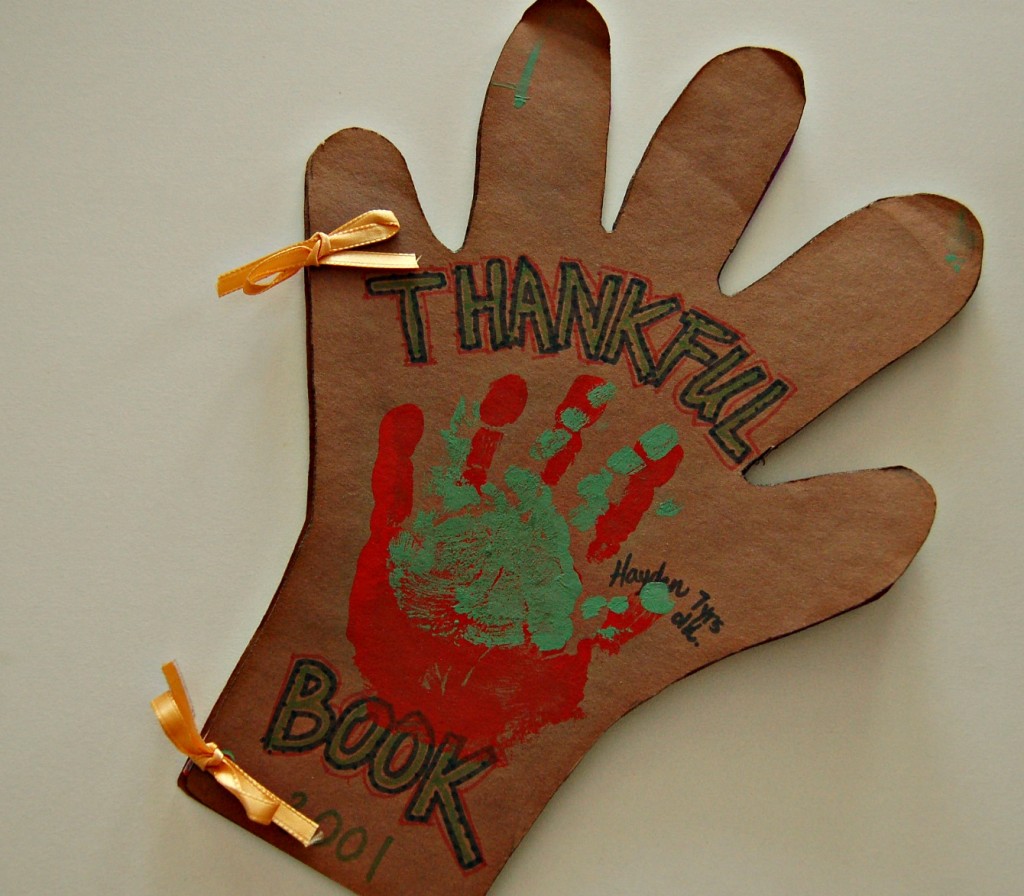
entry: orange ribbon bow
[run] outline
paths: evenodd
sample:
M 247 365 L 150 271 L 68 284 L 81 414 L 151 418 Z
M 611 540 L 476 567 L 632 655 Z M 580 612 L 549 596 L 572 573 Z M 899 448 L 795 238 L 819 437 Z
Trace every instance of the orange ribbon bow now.
M 356 251 L 359 247 L 387 240 L 399 232 L 400 226 L 394 214 L 388 210 L 376 209 L 359 215 L 328 234 L 318 232 L 303 242 L 294 244 L 222 275 L 218 279 L 218 295 L 223 296 L 239 289 L 250 295 L 261 293 L 284 281 L 308 266 L 324 265 L 396 269 L 414 269 L 418 267 L 418 258 L 414 254 L 371 251 Z
M 163 665 L 163 672 L 171 689 L 152 701 L 152 707 L 165 733 L 179 751 L 183 753 L 198 767 L 209 773 L 241 802 L 248 818 L 257 823 L 266 825 L 274 823 L 308 847 L 322 838 L 317 824 L 272 793 L 247 774 L 214 743 L 205 741 L 197 729 L 188 696 L 175 663 L 171 662 Z

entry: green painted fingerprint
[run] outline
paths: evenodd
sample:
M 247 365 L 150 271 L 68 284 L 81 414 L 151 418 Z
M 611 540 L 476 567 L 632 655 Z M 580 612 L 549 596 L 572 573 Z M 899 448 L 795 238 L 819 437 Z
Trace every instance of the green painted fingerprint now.
M 608 602 L 608 607 L 611 613 L 622 614 L 628 609 L 629 602 L 627 596 L 614 596 Z
M 644 467 L 644 461 L 636 452 L 632 447 L 626 447 L 617 451 L 610 456 L 607 463 L 608 468 L 619 475 L 629 475 L 638 471 Z
M 588 392 L 587 397 L 593 407 L 598 408 L 603 406 L 609 402 L 614 396 L 617 390 L 614 384 L 610 383 L 606 383 L 595 387 Z
M 657 614 L 664 614 L 673 609 L 674 603 L 669 596 L 668 584 L 661 582 L 650 582 L 643 586 L 640 592 L 640 601 L 646 611 Z
M 610 505 L 607 493 L 613 481 L 613 474 L 609 471 L 603 470 L 597 473 L 582 478 L 577 487 L 578 494 L 583 498 L 584 502 L 572 511 L 571 518 L 573 525 L 581 531 L 587 531 L 595 525 L 598 517 L 609 509 Z
M 570 433 L 564 429 L 550 429 L 540 435 L 532 447 L 530 453 L 533 458 L 539 460 L 547 460 L 559 452 L 571 439 Z
M 662 423 L 649 430 L 640 437 L 639 442 L 649 457 L 653 460 L 659 460 L 664 457 L 675 447 L 679 444 L 678 434 L 673 426 Z
M 584 619 L 591 619 L 596 617 L 606 605 L 605 597 L 597 596 L 591 596 L 586 599 L 581 606 L 581 612 Z
M 587 416 L 581 409 L 574 407 L 568 407 L 561 412 L 560 419 L 565 427 L 573 432 L 578 432 L 587 424 Z

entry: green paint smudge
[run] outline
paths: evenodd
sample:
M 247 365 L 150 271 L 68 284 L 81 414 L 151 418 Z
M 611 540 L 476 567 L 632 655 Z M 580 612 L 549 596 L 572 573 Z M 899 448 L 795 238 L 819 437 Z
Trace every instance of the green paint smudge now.
M 534 46 L 528 58 L 519 81 L 515 84 L 504 82 L 492 81 L 490 85 L 512 90 L 514 95 L 514 108 L 519 109 L 524 106 L 529 98 L 527 91 L 530 83 L 543 41 L 538 41 Z
M 664 614 L 673 609 L 674 603 L 669 596 L 668 585 L 663 582 L 650 582 L 642 587 L 639 595 L 642 606 L 649 612 L 657 614 Z
M 660 503 L 655 510 L 655 515 L 663 517 L 673 517 L 680 513 L 682 509 L 682 505 L 671 499 Z
M 528 99 L 528 90 L 540 52 L 543 41 L 538 41 L 533 47 L 525 65 L 522 74 L 515 91 L 514 98 L 514 107 L 518 109 L 522 108 L 526 103 Z
M 967 263 L 975 248 L 977 240 L 976 236 L 967 222 L 965 211 L 961 210 L 952 228 L 947 241 L 947 253 L 944 259 L 953 269 L 958 274 Z
M 613 640 L 618 635 L 620 630 L 610 626 L 601 628 L 597 632 L 598 635 L 607 640 Z

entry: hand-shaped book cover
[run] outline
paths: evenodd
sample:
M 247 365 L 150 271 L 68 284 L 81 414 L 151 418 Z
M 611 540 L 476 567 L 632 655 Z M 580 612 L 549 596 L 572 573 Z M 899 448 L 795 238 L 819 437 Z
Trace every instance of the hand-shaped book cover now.
M 800 67 L 778 51 L 745 47 L 715 58 L 698 73 L 654 134 L 611 233 L 601 223 L 609 101 L 609 37 L 599 13 L 580 0 L 539 0 L 511 35 L 488 87 L 480 132 L 475 199 L 465 246 L 453 253 L 433 238 L 402 158 L 386 139 L 365 130 L 344 130 L 317 147 L 306 170 L 307 230 L 326 232 L 369 209 L 393 209 L 403 228 L 391 245 L 420 256 L 416 271 L 313 268 L 307 278 L 312 458 L 307 522 L 273 602 L 208 720 L 206 731 L 253 776 L 320 824 L 321 842 L 305 849 L 277 828 L 255 826 L 210 776 L 189 765 L 180 780 L 190 794 L 358 893 L 483 894 L 553 793 L 604 729 L 666 686 L 730 654 L 817 623 L 878 597 L 900 576 L 926 537 L 934 512 L 934 494 L 923 479 L 903 468 L 836 474 L 768 487 L 749 485 L 742 472 L 868 377 L 946 324 L 971 295 L 980 271 L 983 236 L 971 212 L 950 199 L 922 194 L 882 200 L 838 222 L 762 279 L 731 298 L 720 293 L 717 277 L 791 142 L 805 102 Z

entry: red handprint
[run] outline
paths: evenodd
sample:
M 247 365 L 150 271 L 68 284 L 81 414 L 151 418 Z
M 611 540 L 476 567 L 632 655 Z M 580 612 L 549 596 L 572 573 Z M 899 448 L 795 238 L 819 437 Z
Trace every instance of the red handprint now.
M 545 464 L 540 474 L 512 465 L 497 482 L 491 470 L 506 429 L 517 422 L 527 402 L 527 382 L 516 374 L 493 381 L 473 421 L 461 401 L 444 438 L 449 462 L 432 470 L 429 505 L 413 516 L 414 476 L 413 454 L 423 435 L 423 412 L 414 404 L 401 405 L 387 413 L 380 424 L 378 452 L 372 479 L 374 502 L 370 537 L 360 556 L 350 601 L 349 635 L 360 671 L 400 715 L 416 711 L 481 745 L 517 741 L 548 724 L 577 716 L 594 648 L 613 653 L 673 605 L 657 582 L 606 603 L 599 595 L 584 599 L 582 582 L 573 564 L 571 526 L 553 502 L 553 491 L 580 451 L 584 430 L 599 420 L 615 388 L 597 376 L 577 376 L 556 411 L 554 425 L 536 441 L 531 455 Z M 614 453 L 603 470 L 579 481 L 580 502 L 570 519 L 580 534 L 594 530 L 585 556 L 592 562 L 609 558 L 636 528 L 654 500 L 655 490 L 670 480 L 684 455 L 674 428 L 661 424 L 644 433 L 635 444 Z M 617 475 L 627 477 L 620 499 L 612 503 L 607 495 Z

